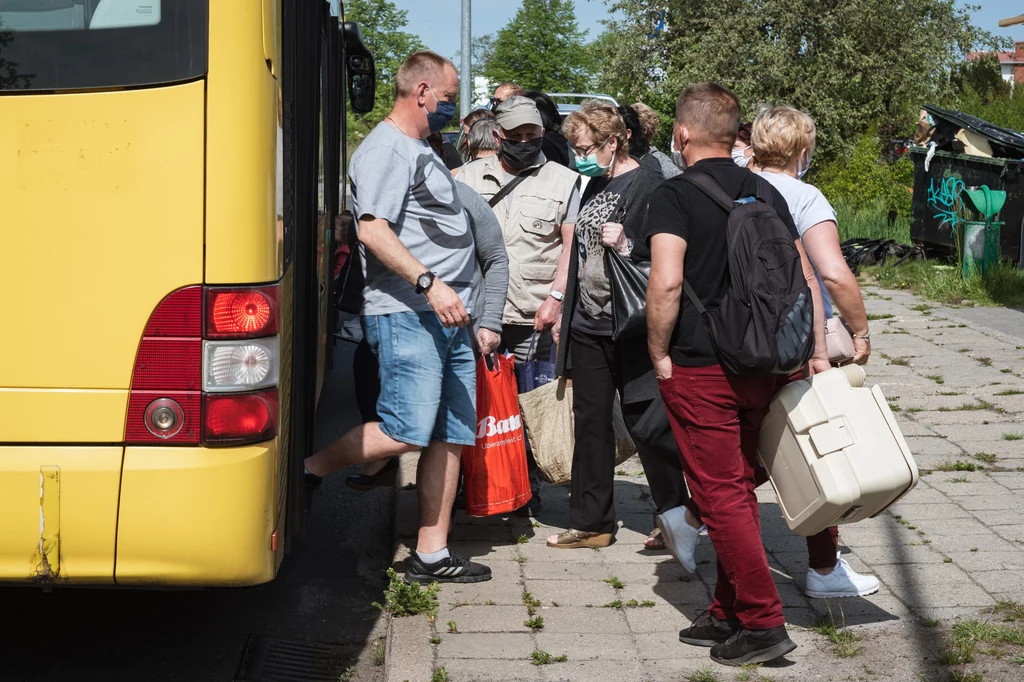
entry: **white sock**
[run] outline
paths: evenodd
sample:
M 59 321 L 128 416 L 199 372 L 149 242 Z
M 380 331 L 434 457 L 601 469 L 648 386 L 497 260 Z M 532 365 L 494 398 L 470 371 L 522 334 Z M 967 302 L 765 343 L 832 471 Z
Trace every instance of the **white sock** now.
M 426 554 L 416 551 L 416 553 L 421 562 L 433 564 L 449 557 L 450 555 L 448 548 L 446 547 L 434 553 Z

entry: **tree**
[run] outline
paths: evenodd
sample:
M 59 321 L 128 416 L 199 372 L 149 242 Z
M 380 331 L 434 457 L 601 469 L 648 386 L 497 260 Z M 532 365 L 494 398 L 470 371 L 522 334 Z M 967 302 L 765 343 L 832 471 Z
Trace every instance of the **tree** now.
M 346 122 L 349 152 L 354 151 L 355 147 L 376 124 L 383 120 L 393 106 L 396 92 L 395 83 L 397 72 L 404 60 L 412 53 L 426 48 L 417 35 L 403 30 L 408 25 L 407 10 L 399 10 L 391 0 L 348 0 L 345 4 L 345 20 L 359 23 L 365 45 L 374 57 L 377 77 L 376 99 L 373 111 L 359 118 L 349 110 Z
M 592 81 L 597 62 L 585 43 L 587 32 L 579 30 L 572 0 L 524 0 L 522 5 L 508 25 L 499 30 L 493 44 L 493 51 L 484 65 L 484 74 L 491 83 L 514 81 L 526 87 L 547 91 L 586 91 Z
M 32 79 L 32 75 L 18 73 L 18 63 L 4 58 L 0 55 L 0 90 L 7 90 L 22 89 L 30 87 Z M 9 30 L 4 30 L 2 18 L 0 16 L 0 53 L 14 41 L 15 37 L 14 33 Z
M 971 25 L 971 6 L 957 7 L 953 0 L 726 0 L 699 3 L 688 0 L 605 0 L 625 18 L 607 25 L 611 36 L 605 43 L 600 85 L 629 99 L 653 97 L 671 103 L 682 89 L 695 82 L 716 81 L 729 87 L 740 97 L 746 120 L 752 117 L 761 103 L 791 104 L 807 112 L 816 120 L 821 159 L 837 158 L 849 152 L 862 134 L 873 126 L 909 128 L 921 103 L 946 101 L 956 95 L 949 76 L 953 66 L 963 61 L 967 51 L 980 44 L 997 45 L 994 36 Z M 664 104 L 660 112 L 671 117 L 673 107 Z
M 475 88 L 476 78 L 484 76 L 484 71 L 485 65 L 491 58 L 494 48 L 494 36 L 490 34 L 486 34 L 472 39 L 471 48 L 471 63 L 470 82 Z M 461 50 L 457 50 L 453 58 L 453 62 L 461 69 Z

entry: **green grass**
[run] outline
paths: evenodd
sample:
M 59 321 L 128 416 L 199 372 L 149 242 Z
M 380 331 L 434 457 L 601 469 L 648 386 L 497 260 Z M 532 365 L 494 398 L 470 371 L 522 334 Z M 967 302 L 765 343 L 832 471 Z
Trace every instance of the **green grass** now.
M 386 638 L 378 638 L 375 643 L 373 649 L 373 664 L 378 667 L 384 665 L 386 658 Z
M 1006 433 L 1002 436 L 1004 440 L 1011 441 L 1015 441 L 1024 440 L 1024 434 L 1018 433 Z
M 934 618 L 922 618 L 919 623 L 924 627 L 928 628 L 932 628 L 936 627 L 941 624 L 941 620 Z
M 953 561 L 953 559 L 949 557 L 945 557 L 943 560 L 943 563 L 952 563 Z
M 529 538 L 527 535 L 523 534 L 519 536 L 518 535 L 517 541 L 516 539 L 517 544 L 526 544 L 529 542 Z
M 603 605 L 603 607 L 608 608 L 622 608 L 623 604 L 621 600 L 614 600 Z
M 941 396 L 959 396 L 964 394 L 958 391 L 940 391 L 935 394 Z
M 1002 622 L 1020 622 L 1024 623 L 1024 606 L 1011 600 L 999 600 L 996 604 L 985 611 L 1001 617 Z
M 445 667 L 436 668 L 433 673 L 431 678 L 431 682 L 448 682 L 448 678 Z
M 846 629 L 844 625 L 837 625 L 830 608 L 828 616 L 824 617 L 809 629 L 823 636 L 832 643 L 834 652 L 838 657 L 847 658 L 855 656 L 861 652 L 860 635 Z
M 924 377 L 933 381 L 938 384 L 944 384 L 944 378 L 940 375 L 928 375 Z
M 920 312 L 924 315 L 929 315 L 932 309 L 930 305 L 924 304 L 917 304 L 910 309 L 915 311 Z
M 458 633 L 456 621 L 449 621 L 447 624 L 447 633 Z
M 531 653 L 532 664 L 537 666 L 563 662 L 567 662 L 567 655 L 563 654 L 559 656 L 553 656 L 548 652 L 541 650 L 536 650 Z
M 529 591 L 524 590 L 522 593 L 522 602 L 524 606 L 531 607 L 539 607 L 541 604 L 540 600 L 535 599 Z
M 902 244 L 912 244 L 910 235 L 909 218 L 900 215 L 892 224 L 888 223 L 887 212 L 883 205 L 869 206 L 858 211 L 844 202 L 836 202 L 837 224 L 841 242 L 851 238 L 880 239 L 892 239 Z
M 717 672 L 716 672 L 710 668 L 701 668 L 690 672 L 683 678 L 685 682 L 721 682 L 721 679 Z
M 994 454 L 990 453 L 983 452 L 979 452 L 972 455 L 977 460 L 989 465 L 993 464 L 998 460 L 998 456 Z
M 961 669 L 955 669 L 950 671 L 949 682 L 984 682 L 984 677 L 981 672 L 973 671 L 968 671 Z
M 980 358 L 975 358 L 979 363 L 985 366 L 991 366 L 992 362 L 991 358 L 985 357 L 978 357 Z
M 524 625 L 534 631 L 543 629 L 544 625 L 544 621 L 543 617 L 539 616 L 535 616 L 525 621 L 524 620 Z
M 955 483 L 964 483 L 971 482 L 969 478 L 965 476 L 959 476 L 947 480 L 946 482 Z
M 990 410 L 996 407 L 995 405 L 989 402 L 977 398 L 976 402 L 968 403 L 963 403 L 956 407 L 940 407 L 937 411 L 942 412 L 965 411 L 971 411 Z
M 892 314 L 871 314 L 867 314 L 867 319 L 870 321 L 874 321 L 885 320 L 890 319 L 896 317 Z
M 889 360 L 890 364 L 900 366 L 910 366 L 909 358 L 903 357 L 896 357 L 898 358 L 893 358 Z
M 1009 368 L 1004 368 L 1000 369 L 1001 374 L 1002 373 L 1008 374 L 1013 372 L 1013 370 Z
M 870 266 L 863 268 L 862 272 L 875 278 L 882 287 L 910 290 L 931 300 L 947 304 L 958 305 L 967 303 L 986 306 L 1000 305 L 1005 306 L 1024 306 L 1024 270 L 1020 270 L 1005 262 L 984 276 L 967 279 L 963 278 L 958 268 L 932 260 L 905 261 L 900 267 L 889 264 L 881 266 Z
M 968 550 L 974 553 L 978 552 L 980 548 L 976 547 L 972 547 Z
M 1014 389 L 1006 389 L 993 394 L 996 396 L 1007 396 L 1024 395 L 1024 390 Z
M 968 353 L 972 350 L 969 348 L 961 348 L 956 351 L 959 353 Z
M 935 469 L 939 471 L 950 472 L 956 471 L 961 472 L 973 472 L 978 470 L 978 466 L 972 462 L 964 460 L 958 459 L 954 461 L 946 460 L 936 465 Z
M 384 593 L 385 600 L 383 605 L 377 602 L 373 602 L 374 606 L 394 616 L 399 617 L 416 615 L 424 612 L 431 616 L 436 616 L 436 610 L 438 605 L 437 594 L 441 586 L 435 581 L 423 588 L 417 583 L 407 584 L 397 575 L 393 568 L 388 568 L 387 573 L 389 584 Z
M 602 581 L 612 586 L 615 590 L 623 589 L 626 585 L 617 577 L 613 576 Z

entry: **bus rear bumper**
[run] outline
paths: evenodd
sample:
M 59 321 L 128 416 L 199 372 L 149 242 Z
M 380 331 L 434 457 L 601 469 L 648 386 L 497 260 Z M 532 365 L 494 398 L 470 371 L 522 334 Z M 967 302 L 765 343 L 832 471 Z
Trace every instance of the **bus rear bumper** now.
M 118 585 L 163 587 L 186 586 L 240 586 L 264 583 L 274 578 L 281 548 L 272 548 L 272 536 L 278 523 L 279 487 L 275 468 L 277 440 L 259 445 L 220 449 L 169 447 L 125 447 L 118 518 L 115 578 Z

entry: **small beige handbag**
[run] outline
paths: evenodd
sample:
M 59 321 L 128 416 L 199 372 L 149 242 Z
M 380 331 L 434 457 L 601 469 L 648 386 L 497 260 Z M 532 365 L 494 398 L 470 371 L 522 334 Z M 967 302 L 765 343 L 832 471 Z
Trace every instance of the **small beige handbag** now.
M 829 362 L 833 364 L 842 364 L 853 359 L 855 352 L 852 333 L 841 317 L 835 316 L 827 320 L 825 325 L 826 345 Z

